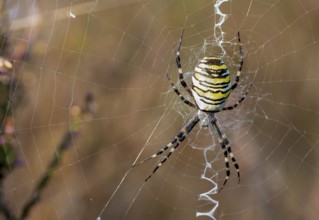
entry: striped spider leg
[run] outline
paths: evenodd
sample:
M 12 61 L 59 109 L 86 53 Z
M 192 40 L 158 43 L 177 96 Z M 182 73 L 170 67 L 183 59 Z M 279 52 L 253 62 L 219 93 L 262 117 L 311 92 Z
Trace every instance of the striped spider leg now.
M 218 135 L 218 140 L 220 144 L 224 154 L 225 165 L 226 169 L 226 176 L 224 181 L 223 184 L 219 190 L 219 192 L 221 191 L 227 182 L 229 178 L 230 174 L 230 171 L 228 157 L 228 152 L 230 157 L 237 172 L 238 180 L 238 184 L 240 181 L 240 175 L 239 166 L 233 153 L 232 152 L 230 143 L 226 136 L 220 129 L 217 124 L 217 120 L 215 117 L 211 122 L 212 125 L 215 129 Z
M 200 120 L 198 116 L 196 114 L 195 117 L 188 122 L 178 133 L 173 139 L 170 143 L 161 148 L 161 149 L 151 156 L 140 162 L 133 165 L 132 167 L 142 164 L 151 159 L 155 158 L 160 155 L 164 153 L 165 151 L 169 149 L 168 153 L 162 157 L 160 161 L 149 176 L 145 179 L 145 183 L 148 179 L 152 178 L 151 177 L 167 160 L 176 149 L 179 145 L 180 143 L 184 141 L 186 136 L 189 134 L 199 121 Z

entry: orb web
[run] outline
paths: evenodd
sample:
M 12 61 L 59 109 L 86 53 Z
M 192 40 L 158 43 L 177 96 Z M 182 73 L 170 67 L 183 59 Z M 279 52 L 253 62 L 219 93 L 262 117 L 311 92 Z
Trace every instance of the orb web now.
M 315 97 L 318 81 L 318 20 L 319 5 L 316 0 L 290 1 L 266 0 L 229 1 L 126 0 L 121 2 L 108 0 L 84 1 L 55 1 L 45 2 L 31 1 L 17 1 L 6 5 L 6 22 L 2 31 L 6 33 L 10 49 L 8 55 L 13 61 L 12 74 L 15 80 L 11 94 L 12 104 L 12 114 L 17 142 L 16 151 L 23 162 L 22 166 L 14 169 L 4 182 L 4 194 L 8 204 L 14 212 L 19 212 L 35 184 L 45 170 L 49 161 L 64 133 L 71 130 L 70 111 L 73 105 L 82 103 L 83 98 L 88 91 L 94 94 L 97 110 L 93 118 L 80 120 L 80 135 L 64 156 L 40 202 L 31 212 L 29 219 L 204 219 L 203 214 L 211 219 L 316 219 L 318 171 L 318 103 Z M 228 66 L 233 82 L 239 63 L 239 45 L 236 32 L 240 31 L 244 60 L 244 64 L 239 84 L 228 100 L 228 104 L 234 103 L 244 94 L 251 82 L 253 85 L 245 101 L 236 109 L 215 114 L 220 126 L 230 140 L 233 151 L 240 166 L 241 182 L 237 184 L 236 170 L 231 165 L 231 177 L 221 193 L 216 192 L 225 179 L 225 168 L 223 155 L 214 129 L 197 126 L 163 166 L 145 183 L 145 179 L 159 161 L 154 159 L 132 169 L 131 165 L 149 156 L 168 143 L 196 112 L 181 101 L 171 88 L 165 77 L 166 72 L 184 96 L 188 95 L 178 83 L 178 71 L 175 63 L 176 51 L 180 35 L 184 28 L 184 35 L 181 51 L 181 62 L 187 83 L 199 59 L 210 54 L 221 57 Z

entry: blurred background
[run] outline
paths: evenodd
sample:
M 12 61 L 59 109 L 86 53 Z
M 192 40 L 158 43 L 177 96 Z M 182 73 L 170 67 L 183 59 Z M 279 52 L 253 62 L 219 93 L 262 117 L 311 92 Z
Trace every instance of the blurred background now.
M 72 129 L 71 106 L 83 105 L 88 92 L 92 93 L 96 108 L 94 116 L 80 119 L 79 135 L 60 160 L 60 165 L 54 174 L 40 201 L 32 210 L 28 219 L 95 219 L 99 216 L 104 219 L 196 219 L 196 212 L 208 212 L 215 207 L 211 202 L 199 200 L 199 195 L 211 189 L 215 185 L 201 178 L 207 160 L 213 167 L 205 174 L 221 185 L 225 177 L 224 160 L 214 130 L 196 127 L 187 139 L 147 183 L 143 183 L 158 161 L 155 159 L 132 169 L 130 165 L 147 157 L 169 142 L 178 131 L 196 112 L 180 101 L 165 78 L 167 72 L 176 83 L 177 71 L 175 64 L 176 50 L 181 31 L 185 29 L 181 55 L 183 69 L 188 80 L 199 59 L 206 55 L 220 56 L 220 52 L 214 43 L 214 28 L 219 18 L 214 11 L 215 1 L 167 0 L 140 0 L 50 1 L 14 1 L 2 1 L 1 31 L 6 37 L 6 46 L 2 45 L 1 55 L 13 61 L 11 73 L 14 81 L 11 92 L 12 112 L 16 143 L 15 150 L 21 162 L 6 178 L 2 189 L 7 204 L 16 214 L 20 212 L 40 177 L 44 173 L 64 134 Z M 219 9 L 228 16 L 222 27 L 224 35 L 225 62 L 234 76 L 238 63 L 237 31 L 240 31 L 244 57 L 244 65 L 239 88 L 231 94 L 229 103 L 235 102 L 244 92 L 252 81 L 253 86 L 246 100 L 238 109 L 217 114 L 219 124 L 229 138 L 241 171 L 241 181 L 238 185 L 235 170 L 231 167 L 232 176 L 221 193 L 211 196 L 220 203 L 214 215 L 216 219 L 299 219 L 317 219 L 317 210 L 319 199 L 318 129 L 319 103 L 317 99 L 319 75 L 319 2 L 315 0 L 263 0 L 225 1 Z M 204 157 L 205 148 L 209 150 Z

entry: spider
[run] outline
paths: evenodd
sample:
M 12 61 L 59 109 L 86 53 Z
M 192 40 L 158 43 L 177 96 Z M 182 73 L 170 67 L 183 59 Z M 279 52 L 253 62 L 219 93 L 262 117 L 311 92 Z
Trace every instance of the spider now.
M 133 164 L 132 167 L 142 164 L 149 160 L 157 157 L 167 151 L 169 152 L 162 157 L 160 161 L 150 174 L 145 180 L 145 182 L 150 179 L 153 174 L 163 165 L 191 131 L 200 120 L 202 127 L 207 127 L 211 124 L 215 129 L 218 136 L 218 140 L 223 151 L 226 171 L 226 176 L 222 186 L 219 190 L 219 192 L 222 190 L 230 176 L 229 159 L 229 155 L 237 172 L 238 180 L 238 184 L 240 181 L 240 175 L 239 166 L 235 157 L 232 152 L 230 143 L 226 136 L 218 126 L 215 114 L 222 111 L 231 110 L 237 107 L 246 97 L 251 87 L 251 83 L 244 95 L 236 102 L 232 105 L 225 107 L 227 99 L 232 91 L 237 87 L 240 77 L 244 61 L 239 31 L 237 33 L 239 48 L 239 65 L 234 83 L 230 83 L 230 75 L 227 67 L 221 59 L 213 56 L 201 58 L 192 76 L 192 85 L 190 89 L 184 78 L 181 62 L 180 52 L 184 31 L 183 29 L 180 37 L 176 55 L 176 63 L 178 70 L 180 84 L 193 99 L 195 103 L 186 99 L 176 87 L 167 74 L 166 73 L 166 78 L 175 92 L 183 102 L 189 106 L 198 110 L 197 114 L 186 124 L 170 142 L 148 158 L 140 162 Z

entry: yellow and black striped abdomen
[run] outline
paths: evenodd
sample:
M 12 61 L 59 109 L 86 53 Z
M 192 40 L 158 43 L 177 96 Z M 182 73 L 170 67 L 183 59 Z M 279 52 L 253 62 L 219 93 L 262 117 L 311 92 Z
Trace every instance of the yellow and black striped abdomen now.
M 231 91 L 231 86 L 229 72 L 226 66 L 221 59 L 214 57 L 204 57 L 199 63 L 196 67 L 194 74 L 192 77 L 192 93 L 194 97 L 195 101 L 197 105 L 200 110 L 212 112 L 221 110 L 224 106 Z

